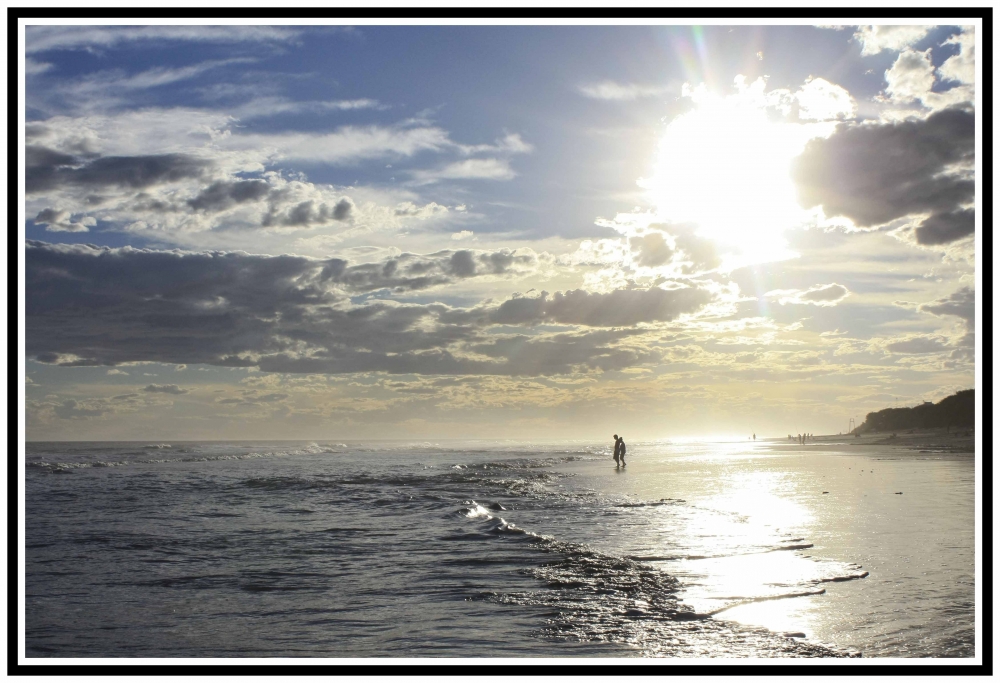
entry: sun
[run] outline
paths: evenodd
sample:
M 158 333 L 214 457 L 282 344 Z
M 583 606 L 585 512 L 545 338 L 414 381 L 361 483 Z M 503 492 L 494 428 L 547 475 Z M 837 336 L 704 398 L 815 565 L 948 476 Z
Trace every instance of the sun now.
M 684 89 L 695 107 L 671 121 L 659 143 L 651 175 L 638 183 L 647 191 L 659 217 L 666 221 L 695 224 L 700 235 L 714 241 L 729 267 L 784 259 L 793 256 L 783 236 L 788 229 L 802 225 L 811 215 L 798 204 L 790 173 L 791 161 L 801 153 L 807 141 L 819 133 L 813 126 L 774 120 L 769 115 L 761 81 L 746 87 L 738 78 L 739 92 L 721 97 L 703 86 Z

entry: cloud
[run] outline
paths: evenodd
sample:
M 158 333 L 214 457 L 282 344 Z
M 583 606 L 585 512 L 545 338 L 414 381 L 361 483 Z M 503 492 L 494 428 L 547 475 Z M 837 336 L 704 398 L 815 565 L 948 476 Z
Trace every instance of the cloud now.
M 919 305 L 917 310 L 939 316 L 947 315 L 955 316 L 965 320 L 970 331 L 974 329 L 975 311 L 975 291 L 968 287 L 963 287 L 947 297 Z
M 921 98 L 931 91 L 935 81 L 934 69 L 931 59 L 931 49 L 921 52 L 910 50 L 905 50 L 901 52 L 892 66 L 885 74 L 887 84 L 886 92 L 894 99 L 905 104 Z
M 971 208 L 947 213 L 935 214 L 926 219 L 915 229 L 914 234 L 917 243 L 923 245 L 938 245 L 950 243 L 969 236 L 973 234 L 975 229 L 974 221 L 976 213 Z
M 835 133 L 828 138 L 812 140 L 793 164 L 792 175 L 798 187 L 800 203 L 806 207 L 821 205 L 828 216 L 845 216 L 861 227 L 873 227 L 911 214 L 952 212 L 974 201 L 975 183 L 968 173 L 955 169 L 971 165 L 974 152 L 974 114 L 961 109 L 947 109 L 932 114 L 925 119 L 913 119 L 886 125 L 871 124 L 863 125 L 839 124 Z
M 318 103 L 320 107 L 328 109 L 341 110 L 353 110 L 375 108 L 380 108 L 381 106 L 377 100 L 366 98 L 349 100 L 326 101 Z
M 341 259 L 320 260 L 294 256 L 261 256 L 235 252 L 198 253 L 27 242 L 26 257 L 26 354 L 40 362 L 70 365 L 112 365 L 142 361 L 176 364 L 202 363 L 226 367 L 255 367 L 265 372 L 332 373 L 377 372 L 452 375 L 475 374 L 495 375 L 569 372 L 582 365 L 609 370 L 652 361 L 658 354 L 632 342 L 628 349 L 614 345 L 639 333 L 634 329 L 596 336 L 592 333 L 534 334 L 522 344 L 491 331 L 497 324 L 615 326 L 672 319 L 709 301 L 712 295 L 696 288 L 639 290 L 598 294 L 576 291 L 526 300 L 537 305 L 530 311 L 513 311 L 510 301 L 500 306 L 487 302 L 466 309 L 438 303 L 405 304 L 381 299 L 352 305 L 349 293 L 388 287 L 413 290 L 470 277 L 501 277 L 538 266 L 534 252 L 459 250 L 422 256 L 405 254 L 383 263 L 351 266 Z M 143 392 L 177 393 L 171 385 L 149 385 Z
M 934 26 L 922 25 L 898 26 L 887 26 L 866 25 L 859 26 L 853 37 L 862 45 L 861 56 L 877 55 L 884 50 L 899 51 L 915 44 L 924 38 Z
M 457 145 L 457 148 L 464 154 L 486 153 L 497 154 L 525 154 L 534 151 L 534 146 L 529 143 L 524 141 L 518 133 L 508 133 L 502 138 L 498 138 L 493 144 L 471 145 Z
M 236 151 L 251 151 L 262 152 L 273 160 L 295 160 L 337 165 L 348 164 L 363 160 L 391 157 L 410 157 L 422 151 L 443 151 L 455 146 L 444 130 L 434 127 L 383 127 L 374 125 L 365 127 L 345 126 L 330 133 L 311 133 L 239 134 L 221 138 L 216 142 L 220 148 Z
M 781 305 L 792 304 L 809 304 L 819 306 L 833 306 L 844 300 L 851 293 L 845 286 L 835 283 L 825 285 L 818 285 L 805 290 L 776 290 L 768 292 L 763 296 L 767 298 L 777 299 Z
M 92 417 L 98 417 L 108 412 L 106 408 L 93 408 L 77 407 L 81 405 L 75 399 L 66 399 L 60 404 L 53 406 L 54 414 L 61 419 L 84 419 Z
M 268 196 L 271 191 L 271 187 L 265 180 L 248 180 L 244 181 L 218 181 L 205 188 L 195 197 L 187 201 L 188 205 L 195 210 L 209 212 L 216 212 L 226 210 L 243 203 L 261 200 Z
M 65 211 L 48 208 L 39 212 L 33 220 L 36 225 L 44 225 L 46 230 L 52 232 L 88 232 L 90 227 L 96 226 L 97 220 L 91 217 L 84 217 L 76 221 L 71 221 L 71 214 Z
M 307 200 L 281 210 L 275 210 L 274 205 L 263 220 L 262 225 L 266 227 L 278 226 L 289 227 L 306 227 L 319 224 L 325 224 L 331 221 L 346 221 L 351 217 L 354 207 L 353 201 L 346 197 L 342 197 L 337 203 L 332 205 L 312 200 Z
M 170 384 L 163 385 L 149 384 L 143 388 L 143 392 L 156 393 L 164 393 L 176 395 L 185 394 L 189 392 L 190 390 L 180 388 L 178 385 Z
M 27 26 L 25 30 L 26 53 L 30 54 L 50 50 L 90 49 L 96 47 L 112 47 L 126 42 L 173 41 L 221 42 L 287 42 L 296 39 L 301 33 L 302 29 L 270 26 L 154 26 L 132 27 L 68 26 Z
M 489 357 L 505 360 L 505 374 L 525 376 L 568 374 L 580 369 L 608 372 L 621 370 L 638 365 L 659 362 L 663 356 L 662 351 L 645 348 L 641 346 L 624 346 L 621 341 L 635 333 L 631 331 L 605 331 L 586 332 L 581 334 L 558 334 L 535 339 L 524 335 L 514 335 L 493 340 L 487 343 L 475 345 L 472 350 Z
M 54 65 L 50 63 L 39 62 L 28 57 L 25 58 L 25 72 L 27 76 L 37 75 L 48 71 L 52 69 Z
M 948 346 L 941 338 L 923 335 L 916 335 L 907 338 L 882 344 L 883 348 L 891 353 L 904 354 L 919 354 L 938 353 L 947 350 Z
M 589 98 L 605 100 L 629 101 L 641 98 L 664 96 L 671 92 L 670 88 L 663 86 L 655 86 L 632 84 L 622 84 L 612 81 L 605 81 L 597 83 L 579 86 L 577 91 Z
M 975 80 L 975 36 L 974 27 L 964 27 L 964 31 L 945 40 L 943 45 L 959 45 L 959 53 L 948 58 L 936 71 L 942 80 L 951 80 L 963 84 L 973 84 Z
M 473 231 L 467 230 L 463 230 L 458 232 L 452 233 L 451 239 L 458 241 L 470 238 L 474 235 Z
M 449 164 L 439 169 L 426 169 L 411 171 L 410 174 L 416 184 L 428 184 L 437 182 L 444 179 L 509 180 L 517 176 L 507 161 L 502 159 L 489 158 L 485 159 L 469 159 Z
M 28 145 L 25 149 L 26 164 L 25 175 L 25 187 L 28 195 L 67 187 L 75 187 L 96 191 L 109 187 L 140 189 L 160 184 L 203 177 L 213 165 L 207 159 L 185 154 L 174 154 L 131 156 L 106 156 L 87 161 L 40 146 Z
M 629 238 L 629 244 L 634 255 L 634 260 L 637 265 L 644 267 L 656 267 L 668 263 L 674 255 L 674 250 L 665 238 L 665 234 L 658 231 L 653 231 Z
M 207 71 L 234 64 L 243 64 L 256 61 L 252 58 L 232 58 L 234 59 L 212 60 L 177 68 L 157 67 L 131 74 L 121 69 L 101 71 L 76 78 L 57 86 L 56 90 L 60 95 L 75 100 L 83 100 L 93 98 L 106 98 L 116 95 L 121 95 L 122 91 L 150 89 L 198 77 Z
M 654 287 L 647 289 L 615 290 L 607 293 L 593 293 L 582 290 L 558 292 L 551 296 L 546 292 L 537 297 L 520 297 L 507 300 L 492 314 L 491 319 L 494 323 L 519 325 L 551 322 L 565 324 L 601 327 L 631 326 L 644 322 L 670 321 L 685 313 L 693 313 L 712 301 L 714 297 L 706 290 L 689 287 L 674 289 L 663 289 Z
M 372 98 L 363 98 L 348 100 L 317 101 L 313 100 L 301 101 L 294 101 L 283 97 L 267 96 L 254 96 L 249 100 L 234 107 L 227 107 L 226 111 L 236 118 L 242 121 L 265 117 L 276 116 L 281 114 L 302 112 L 351 111 L 367 109 L 383 110 L 391 108 Z
M 445 217 L 450 209 L 435 202 L 421 202 L 412 190 L 397 188 L 341 187 L 312 183 L 293 171 L 267 170 L 285 159 L 303 155 L 307 161 L 343 165 L 381 156 L 403 156 L 429 150 L 444 154 L 464 154 L 472 148 L 453 142 L 442 129 L 413 124 L 390 127 L 340 127 L 330 133 L 283 133 L 248 136 L 226 116 L 202 111 L 143 109 L 110 116 L 56 117 L 26 125 L 28 210 L 36 213 L 50 208 L 74 213 L 73 220 L 51 223 L 49 230 L 82 230 L 84 211 L 107 230 L 125 231 L 158 244 L 171 243 L 191 248 L 238 248 L 275 253 L 292 250 L 326 254 L 335 243 L 375 231 L 404 230 L 410 222 Z M 424 182 L 456 181 L 465 178 L 502 179 L 515 176 L 507 160 L 497 159 L 462 159 L 416 175 Z M 518 135 L 511 132 L 487 147 L 513 154 L 531 149 Z
M 653 223 L 644 229 L 631 227 L 625 228 L 633 266 L 656 268 L 671 265 L 678 274 L 687 275 L 709 271 L 721 266 L 721 260 L 714 242 L 710 239 L 698 235 L 693 225 L 681 224 Z M 612 261 L 620 261 L 617 251 L 606 246 L 602 246 L 602 251 L 612 257 Z
M 847 90 L 822 78 L 810 78 L 794 96 L 799 105 L 799 118 L 810 120 L 827 120 L 847 118 L 853 118 L 857 110 L 856 103 Z
M 323 270 L 321 279 L 326 282 L 344 285 L 354 292 L 366 292 L 389 288 L 396 292 L 413 291 L 452 283 L 460 279 L 488 276 L 523 276 L 536 272 L 542 264 L 538 255 L 530 249 L 501 249 L 493 252 L 468 250 L 451 251 L 447 250 L 424 256 L 406 253 L 389 259 L 384 262 L 348 266 L 346 261 L 330 260 Z

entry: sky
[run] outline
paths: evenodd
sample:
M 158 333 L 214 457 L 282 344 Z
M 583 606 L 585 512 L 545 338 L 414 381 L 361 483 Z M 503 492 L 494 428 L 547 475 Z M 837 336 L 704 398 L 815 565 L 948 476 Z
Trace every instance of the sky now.
M 337 439 L 602 439 L 618 432 L 633 440 L 843 433 L 869 411 L 935 400 L 975 385 L 976 213 L 975 26 L 968 25 L 469 26 L 273 25 L 26 26 L 24 44 L 25 420 L 28 440 Z

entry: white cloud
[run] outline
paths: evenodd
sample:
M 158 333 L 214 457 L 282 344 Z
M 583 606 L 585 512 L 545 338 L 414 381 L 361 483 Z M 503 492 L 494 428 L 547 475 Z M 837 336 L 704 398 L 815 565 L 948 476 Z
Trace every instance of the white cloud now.
M 407 128 L 392 128 L 376 126 L 356 127 L 347 125 L 331 133 L 319 134 L 292 133 L 227 135 L 217 139 L 216 144 L 223 149 L 245 151 L 257 150 L 272 160 L 293 160 L 335 164 L 347 164 L 362 160 L 395 156 L 411 156 L 421 151 L 441 151 L 452 146 L 446 131 L 435 127 Z
M 649 97 L 658 97 L 663 96 L 671 92 L 670 88 L 663 86 L 652 86 L 627 83 L 623 84 L 612 81 L 605 81 L 597 83 L 579 86 L 578 91 L 585 96 L 593 99 L 627 101 Z
M 884 50 L 900 51 L 917 43 L 926 36 L 933 26 L 923 25 L 897 26 L 885 26 L 865 25 L 858 28 L 853 37 L 862 45 L 862 56 L 876 55 Z
M 794 95 L 799 104 L 799 117 L 803 119 L 816 120 L 825 120 L 845 118 L 851 118 L 855 115 L 857 108 L 856 103 L 847 90 L 822 78 L 812 78 Z
M 25 34 L 26 52 L 30 54 L 48 50 L 87 49 L 95 47 L 109 47 L 125 42 L 157 40 L 212 42 L 285 42 L 293 40 L 301 34 L 301 29 L 273 26 L 143 26 L 139 27 L 65 26 L 26 26 Z
M 961 33 L 953 36 L 946 40 L 942 45 L 960 45 L 959 53 L 948 58 L 937 70 L 939 77 L 943 80 L 953 80 L 963 84 L 973 85 L 975 78 L 975 35 L 973 27 L 968 27 Z
M 439 169 L 416 170 L 410 173 L 416 184 L 427 184 L 446 179 L 510 180 L 517 176 L 511 168 L 508 161 L 501 159 L 489 158 L 487 159 L 469 159 L 449 164 Z
M 972 101 L 974 97 L 974 90 L 971 84 L 963 84 L 938 92 L 932 90 L 938 80 L 936 75 L 941 73 L 939 68 L 936 73 L 931 60 L 931 49 L 921 52 L 903 49 L 890 69 L 885 72 L 887 85 L 888 103 L 908 104 L 918 102 L 933 110 L 937 110 Z M 965 65 L 956 64 L 952 72 L 963 77 L 968 75 Z
M 227 107 L 226 111 L 239 120 L 247 120 L 284 114 L 306 111 L 314 112 L 333 111 L 350 111 L 366 109 L 384 110 L 390 107 L 381 103 L 377 100 L 368 98 L 348 100 L 316 101 L 293 101 L 282 97 L 268 96 L 254 96 L 245 103 L 232 107 Z
M 533 152 L 534 146 L 524 141 L 519 134 L 513 133 L 497 139 L 494 144 L 472 145 L 458 145 L 458 149 L 465 154 L 483 153 L 504 154 L 523 154 Z
M 470 238 L 474 235 L 473 231 L 467 230 L 461 230 L 463 231 L 456 232 L 451 235 L 451 240 L 462 240 Z
M 843 301 L 850 293 L 845 286 L 835 283 L 825 285 L 818 285 L 805 290 L 788 289 L 784 290 L 775 290 L 765 293 L 764 297 L 778 300 L 780 305 L 793 304 L 809 304 L 819 306 L 834 306 Z
M 902 50 L 890 69 L 885 72 L 885 76 L 887 84 L 886 91 L 892 98 L 902 103 L 908 103 L 916 100 L 920 100 L 927 96 L 935 82 L 934 70 L 931 60 L 930 49 L 923 52 L 908 50 Z
M 25 71 L 26 75 L 36 75 L 47 71 L 53 68 L 53 64 L 43 62 L 39 62 L 28 57 L 25 58 Z

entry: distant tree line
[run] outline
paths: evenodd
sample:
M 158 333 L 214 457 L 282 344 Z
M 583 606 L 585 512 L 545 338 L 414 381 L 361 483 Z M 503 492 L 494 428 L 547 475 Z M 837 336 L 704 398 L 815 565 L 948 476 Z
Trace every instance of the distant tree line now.
M 867 414 L 864 422 L 854 431 L 858 433 L 880 431 L 890 431 L 908 429 L 922 429 L 952 427 L 961 428 L 974 428 L 974 389 L 968 389 L 949 396 L 936 403 L 927 402 L 921 405 L 905 408 L 889 408 Z

